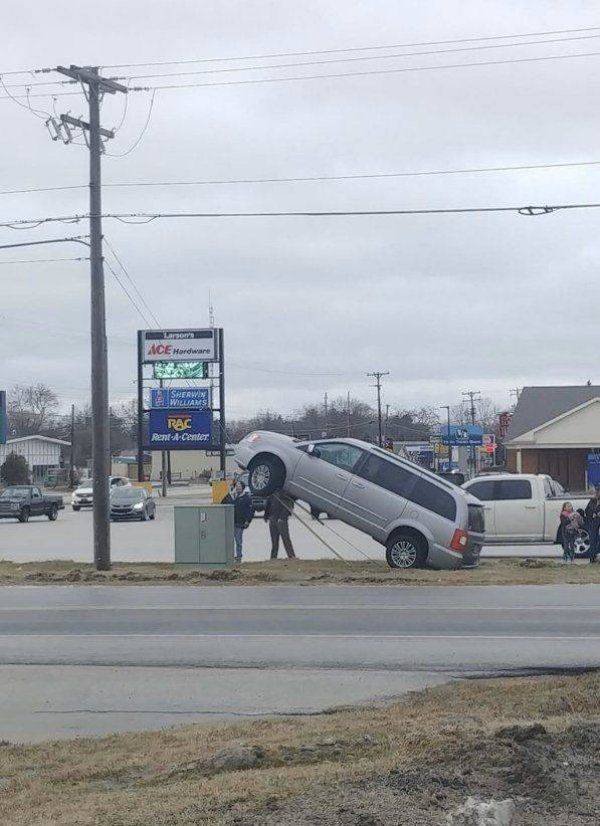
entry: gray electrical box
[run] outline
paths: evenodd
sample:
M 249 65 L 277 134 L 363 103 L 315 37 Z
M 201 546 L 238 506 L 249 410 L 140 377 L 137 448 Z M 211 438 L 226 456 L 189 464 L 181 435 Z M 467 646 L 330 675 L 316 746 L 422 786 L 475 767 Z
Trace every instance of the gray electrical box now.
M 204 506 L 174 506 L 175 563 L 198 567 L 223 568 L 232 566 L 234 561 L 234 509 L 232 505 L 208 505 Z

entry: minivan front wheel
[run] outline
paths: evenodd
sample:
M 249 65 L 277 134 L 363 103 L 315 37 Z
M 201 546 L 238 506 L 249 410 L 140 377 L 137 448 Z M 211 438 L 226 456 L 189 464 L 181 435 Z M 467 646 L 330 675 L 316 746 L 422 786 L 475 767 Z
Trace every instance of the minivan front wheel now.
M 386 560 L 388 565 L 392 568 L 406 569 L 423 567 L 426 561 L 427 553 L 426 544 L 411 532 L 406 532 L 400 531 L 391 536 L 386 545 Z
M 274 493 L 282 487 L 285 477 L 285 470 L 281 461 L 277 457 L 266 455 L 268 456 L 259 457 L 249 466 L 249 486 L 252 494 L 258 495 L 262 497 L 268 497 Z

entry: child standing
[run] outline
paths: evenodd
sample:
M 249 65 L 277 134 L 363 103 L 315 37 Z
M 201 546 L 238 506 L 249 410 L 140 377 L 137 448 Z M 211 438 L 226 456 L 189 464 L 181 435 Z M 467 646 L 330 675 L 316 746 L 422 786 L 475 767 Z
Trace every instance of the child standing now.
M 562 529 L 561 533 L 562 537 L 563 559 L 566 562 L 573 562 L 574 558 L 574 545 L 577 531 L 581 529 L 583 525 L 583 520 L 580 514 L 574 510 L 571 502 L 564 502 L 560 515 L 560 522 Z

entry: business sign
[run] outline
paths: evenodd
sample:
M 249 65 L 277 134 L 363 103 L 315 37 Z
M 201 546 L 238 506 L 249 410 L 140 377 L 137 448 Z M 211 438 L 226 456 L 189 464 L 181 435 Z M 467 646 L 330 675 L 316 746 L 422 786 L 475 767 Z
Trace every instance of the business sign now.
M 143 363 L 166 362 L 179 362 L 202 361 L 209 362 L 218 360 L 218 338 L 217 331 L 211 327 L 207 329 L 183 330 L 150 330 L 142 331 L 142 359 Z
M 155 379 L 203 379 L 208 378 L 208 362 L 153 362 L 153 374 Z
M 501 438 L 505 438 L 507 436 L 511 421 L 512 417 L 511 413 L 507 411 L 500 413 L 498 417 L 499 421 L 499 434 Z
M 6 444 L 7 436 L 7 421 L 6 398 L 6 391 L 2 390 L 0 393 L 0 444 Z
M 210 392 L 209 388 L 188 387 L 186 388 L 171 388 L 153 388 L 151 391 L 151 407 L 162 409 L 189 409 L 204 410 L 210 408 Z
M 483 440 L 483 431 L 481 426 L 469 424 L 461 425 L 440 426 L 439 434 L 443 444 L 454 446 L 470 446 L 481 445 Z
M 200 450 L 212 448 L 212 412 L 207 410 L 162 410 L 152 409 L 149 414 L 148 449 L 163 450 L 191 449 Z

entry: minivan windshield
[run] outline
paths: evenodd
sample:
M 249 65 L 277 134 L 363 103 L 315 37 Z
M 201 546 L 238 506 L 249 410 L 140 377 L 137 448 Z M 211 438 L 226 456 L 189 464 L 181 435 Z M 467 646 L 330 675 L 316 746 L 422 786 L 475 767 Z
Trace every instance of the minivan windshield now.
M 136 502 L 143 501 L 144 497 L 144 490 L 140 488 L 130 487 L 120 487 L 113 490 L 111 494 L 111 501 L 132 502 Z

